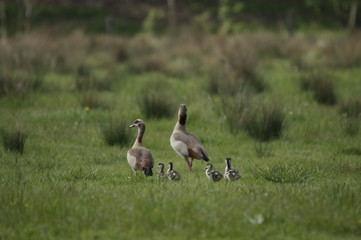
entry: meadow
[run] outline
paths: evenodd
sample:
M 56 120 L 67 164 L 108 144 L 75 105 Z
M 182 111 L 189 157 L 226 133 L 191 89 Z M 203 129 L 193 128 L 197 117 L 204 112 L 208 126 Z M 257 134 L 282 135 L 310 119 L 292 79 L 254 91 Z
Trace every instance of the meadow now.
M 79 30 L 67 35 L 42 30 L 10 37 L 0 48 L 0 126 L 1 130 L 0 169 L 0 239 L 266 239 L 360 239 L 361 235 L 361 71 L 361 35 L 340 32 L 296 33 L 293 37 L 281 32 L 247 32 L 236 35 L 207 35 L 198 30 L 181 33 L 177 37 L 140 34 L 130 38 L 102 35 L 88 35 Z M 225 157 L 231 157 L 235 168 L 239 170 L 242 179 L 235 182 L 210 182 L 205 175 L 205 162 L 194 161 L 193 172 L 188 172 L 186 163 L 171 148 L 169 139 L 177 119 L 178 106 L 182 103 L 188 104 L 188 117 L 187 128 L 201 139 L 215 168 L 223 173 Z M 133 173 L 126 160 L 126 152 L 131 147 L 136 136 L 136 130 L 127 128 L 137 118 L 144 120 L 147 127 L 143 144 L 152 151 L 156 163 L 174 161 L 174 167 L 183 175 L 180 182 L 163 181 Z

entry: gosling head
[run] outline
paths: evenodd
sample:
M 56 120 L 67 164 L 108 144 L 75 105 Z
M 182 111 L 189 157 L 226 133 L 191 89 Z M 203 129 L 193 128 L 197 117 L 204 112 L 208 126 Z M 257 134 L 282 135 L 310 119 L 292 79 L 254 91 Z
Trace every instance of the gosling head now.
M 164 168 L 164 164 L 163 163 L 159 163 L 157 166 L 157 168 L 158 168 L 162 171 Z
M 212 170 L 213 166 L 213 165 L 209 163 L 207 164 L 205 169 L 208 170 Z
M 173 163 L 171 162 L 167 163 L 169 164 L 169 170 L 172 170 L 173 168 Z

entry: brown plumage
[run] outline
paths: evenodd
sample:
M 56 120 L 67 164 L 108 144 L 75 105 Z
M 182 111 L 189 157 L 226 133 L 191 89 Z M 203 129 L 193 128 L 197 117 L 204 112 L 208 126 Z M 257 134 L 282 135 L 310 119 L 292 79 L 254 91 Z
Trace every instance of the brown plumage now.
M 178 120 L 176 124 L 173 132 L 171 136 L 170 141 L 172 147 L 175 151 L 178 154 L 186 161 L 190 171 L 192 170 L 193 159 L 201 159 L 209 162 L 209 159 L 205 149 L 202 144 L 200 140 L 194 135 L 186 131 L 186 127 L 187 113 L 187 109 L 185 104 L 181 104 L 178 113 Z M 190 162 L 188 158 L 192 158 Z
M 153 174 L 152 169 L 154 164 L 154 160 L 152 155 L 150 151 L 146 148 L 144 146 L 142 141 L 144 133 L 145 133 L 145 124 L 142 120 L 138 119 L 133 122 L 133 124 L 129 126 L 130 128 L 134 127 L 138 127 L 138 134 L 136 139 L 131 149 L 128 150 L 127 155 L 127 159 L 129 164 L 134 171 L 138 170 L 143 171 L 146 176 L 152 176 Z

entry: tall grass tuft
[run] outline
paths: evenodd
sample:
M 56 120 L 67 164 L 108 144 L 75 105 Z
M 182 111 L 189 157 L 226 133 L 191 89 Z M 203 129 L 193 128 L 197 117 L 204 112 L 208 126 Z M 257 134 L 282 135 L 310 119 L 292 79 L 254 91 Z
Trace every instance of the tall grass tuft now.
M 361 97 L 357 99 L 349 99 L 343 100 L 340 104 L 340 111 L 345 117 L 350 118 L 356 118 L 361 117 Z
M 259 72 L 259 68 L 255 53 L 250 45 L 242 39 L 231 39 L 226 42 L 214 57 L 217 59 L 210 67 L 209 85 L 208 88 L 210 93 L 220 93 L 230 95 L 235 95 L 243 92 L 249 89 L 256 92 L 262 92 L 267 88 Z
M 172 104 L 170 100 L 170 97 L 164 94 L 165 93 L 158 92 L 160 93 L 146 93 L 141 96 L 138 100 L 138 104 L 141 111 L 143 115 L 144 115 L 148 118 L 166 118 L 171 117 L 173 113 Z
M 100 91 L 109 90 L 111 89 L 112 83 L 111 79 L 108 77 L 98 77 L 93 75 L 95 74 L 92 74 L 91 70 L 88 66 L 80 65 L 77 70 L 77 73 L 75 78 L 75 82 L 74 86 L 77 91 L 98 90 Z
M 106 143 L 111 146 L 116 145 L 123 146 L 127 145 L 130 141 L 131 140 L 131 136 L 127 122 L 121 119 L 119 120 L 112 119 L 112 120 L 102 127 L 102 131 L 103 137 Z
M 348 135 L 352 136 L 356 136 L 358 133 L 360 129 L 361 123 L 361 98 L 357 99 L 347 99 L 341 102 L 340 107 L 340 111 L 344 117 L 344 132 Z
M 220 95 L 219 102 L 219 104 L 217 104 L 218 110 L 225 118 L 227 124 L 231 133 L 239 133 L 242 129 L 242 125 L 244 117 L 247 113 L 249 111 L 249 107 L 250 105 L 247 99 L 244 95 L 238 94 L 238 95 L 233 97 L 224 95 Z
M 285 115 L 281 109 L 277 105 L 268 103 L 266 104 L 257 105 L 249 100 L 245 95 L 238 95 L 235 97 L 230 97 L 222 96 L 221 98 L 220 111 L 225 117 L 230 130 L 233 133 L 237 133 L 242 130 L 244 131 L 257 140 L 264 141 L 269 141 L 280 137 L 281 136 L 285 126 Z
M 249 135 L 258 140 L 263 141 L 269 141 L 273 139 L 279 138 L 281 136 L 284 129 L 285 115 L 282 111 L 277 105 L 268 104 L 257 107 L 253 109 L 244 116 L 242 125 L 244 129 Z
M 271 182 L 280 183 L 302 183 L 308 180 L 315 174 L 316 170 L 311 171 L 305 168 L 299 164 L 292 163 L 285 161 L 287 162 L 279 162 L 268 165 L 264 167 L 257 168 L 253 173 L 256 178 L 261 178 Z
M 321 104 L 330 105 L 335 105 L 337 102 L 337 97 L 335 89 L 332 78 L 328 75 L 330 74 L 318 73 L 312 72 L 312 73 L 302 76 L 300 80 L 301 88 L 304 90 L 308 90 L 313 92 L 314 99 L 319 103 Z
M 22 154 L 24 152 L 24 148 L 26 140 L 26 135 L 21 128 L 18 127 L 14 129 L 4 130 L 4 128 L 1 132 L 1 135 L 4 149 L 14 152 L 18 152 Z
M 87 110 L 89 110 L 99 108 L 107 108 L 107 106 L 105 102 L 99 97 L 99 93 L 91 90 L 86 92 L 81 95 L 80 100 L 81 107 Z
M 14 95 L 20 97 L 21 97 L 28 93 L 39 89 L 41 86 L 43 82 L 43 77 L 42 75 L 29 72 L 21 72 L 10 71 L 6 72 L 0 73 L 0 98 L 1 96 L 10 95 Z
M 135 72 L 160 71 L 164 71 L 168 62 L 169 52 L 163 50 L 168 49 L 165 42 L 161 39 L 157 39 L 153 36 L 149 34 L 143 34 L 135 37 L 129 46 L 127 53 L 128 55 L 128 70 Z

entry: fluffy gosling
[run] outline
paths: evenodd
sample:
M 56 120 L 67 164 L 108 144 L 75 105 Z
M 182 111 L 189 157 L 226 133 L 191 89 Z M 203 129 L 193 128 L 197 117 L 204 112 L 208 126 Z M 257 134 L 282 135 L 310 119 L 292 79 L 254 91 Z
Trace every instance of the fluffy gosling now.
M 167 176 L 169 180 L 178 181 L 181 179 L 181 176 L 179 172 L 173 169 L 173 163 L 171 162 L 169 162 L 169 169 L 167 171 Z
M 231 165 L 231 158 L 225 158 L 226 167 L 225 168 L 224 178 L 230 181 L 234 181 L 241 178 L 241 177 L 237 170 L 233 169 Z
M 213 169 L 213 165 L 209 163 L 208 163 L 206 167 L 206 171 L 205 171 L 207 178 L 214 181 L 215 182 L 216 182 L 220 181 L 223 177 L 221 173 Z
M 165 172 L 164 171 L 164 165 L 163 163 L 159 163 L 157 166 L 157 167 L 159 170 L 157 177 L 159 179 L 165 179 L 167 176 Z

